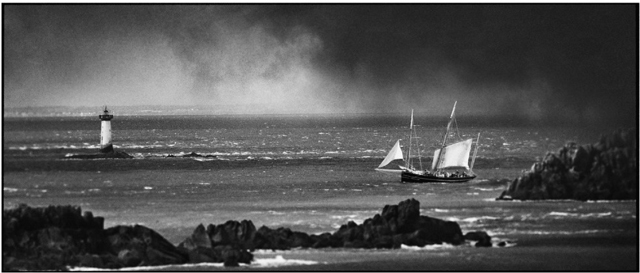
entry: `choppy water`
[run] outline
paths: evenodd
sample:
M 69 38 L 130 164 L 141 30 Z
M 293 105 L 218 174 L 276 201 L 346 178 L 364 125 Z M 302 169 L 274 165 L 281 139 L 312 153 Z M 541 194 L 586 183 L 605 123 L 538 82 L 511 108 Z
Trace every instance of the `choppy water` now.
M 464 232 L 483 230 L 493 237 L 494 243 L 509 242 L 509 249 L 528 249 L 545 242 L 569 239 L 635 238 L 637 244 L 637 202 L 580 202 L 567 200 L 532 202 L 494 202 L 510 181 L 548 151 L 555 151 L 569 140 L 582 144 L 597 142 L 599 135 L 612 130 L 574 127 L 544 127 L 514 124 L 489 125 L 476 119 L 458 119 L 460 138 L 474 138 L 481 132 L 478 154 L 474 170 L 479 175 L 476 180 L 463 184 L 401 184 L 398 177 L 373 171 L 397 139 L 406 139 L 408 134 L 407 118 L 402 116 L 360 115 L 334 116 L 117 116 L 112 120 L 113 142 L 117 149 L 134 155 L 136 159 L 100 160 L 69 160 L 65 155 L 97 152 L 100 128 L 98 117 L 57 117 L 5 118 L 3 130 L 3 204 L 6 209 L 22 202 L 36 207 L 54 204 L 74 204 L 106 218 L 105 226 L 140 224 L 153 228 L 175 244 L 185 239 L 198 224 L 219 224 L 231 220 L 251 219 L 256 226 L 283 227 L 310 233 L 332 232 L 348 221 L 359 223 L 381 212 L 382 206 L 413 198 L 421 202 L 421 214 L 458 222 Z M 256 267 L 303 265 L 292 262 L 298 258 L 305 262 L 332 263 L 336 250 L 297 250 L 280 253 L 284 258 L 268 253 L 256 253 Z M 443 135 L 446 118 L 416 117 L 424 155 L 430 155 Z M 343 256 L 350 262 L 364 261 L 385 251 L 398 255 L 407 252 L 449 253 L 459 251 L 475 251 L 471 245 L 428 249 L 363 250 Z M 215 160 L 202 162 L 179 156 L 191 153 L 216 156 Z M 212 269 L 218 265 L 197 265 L 193 270 Z M 431 160 L 423 157 L 423 166 L 430 166 Z

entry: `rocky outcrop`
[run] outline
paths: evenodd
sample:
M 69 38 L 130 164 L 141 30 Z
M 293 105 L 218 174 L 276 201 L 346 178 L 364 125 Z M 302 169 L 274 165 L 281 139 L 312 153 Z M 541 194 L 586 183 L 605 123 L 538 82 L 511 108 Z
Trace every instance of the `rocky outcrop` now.
M 574 143 L 568 143 L 555 154 L 549 153 L 541 161 L 534 163 L 531 169 L 511 182 L 507 189 L 496 199 L 501 200 L 517 199 L 522 200 L 560 199 L 592 200 L 629 199 L 637 199 L 638 192 L 637 135 L 635 130 L 626 130 L 620 129 L 607 136 L 601 136 L 599 142 L 590 145 L 578 146 Z
M 188 258 L 184 253 L 179 251 L 176 247 L 155 231 L 146 227 L 138 225 L 132 226 L 117 226 L 109 228 L 104 232 L 109 244 L 109 253 L 117 255 L 116 263 L 113 267 L 145 266 L 175 264 L 182 264 L 188 262 Z M 95 264 L 94 267 L 100 267 Z
M 241 263 L 249 264 L 253 259 L 252 250 L 261 249 L 284 250 L 294 248 L 320 248 L 333 247 L 356 248 L 398 248 L 402 245 L 421 246 L 446 243 L 458 245 L 468 240 L 477 241 L 476 246 L 491 246 L 491 239 L 485 232 L 471 232 L 463 236 L 458 223 L 419 215 L 419 202 L 413 198 L 401 202 L 397 205 L 386 205 L 381 212 L 359 224 L 350 221 L 332 233 L 315 234 L 311 235 L 282 227 L 274 229 L 264 226 L 257 229 L 250 220 L 232 221 L 217 225 L 210 224 L 205 228 L 202 224 L 196 227 L 192 234 L 176 247 L 155 231 L 141 225 L 127 226 L 120 225 L 104 229 L 104 218 L 94 217 L 91 212 L 82 212 L 78 206 L 54 206 L 33 208 L 23 205 L 3 211 L 2 227 L 3 237 L 3 271 L 62 270 L 78 266 L 114 269 L 125 267 L 209 262 L 222 263 L 226 266 L 237 266 Z
M 64 157 L 66 158 L 81 159 L 90 159 L 109 158 L 132 158 L 134 157 L 125 152 L 112 150 L 108 152 L 99 153 L 95 154 L 68 154 Z
M 464 238 L 459 226 L 457 223 L 419 215 L 419 202 L 414 199 L 410 199 L 401 202 L 397 205 L 386 205 L 383 209 L 381 215 L 377 214 L 372 218 L 367 219 L 360 225 L 350 222 L 340 227 L 340 229 L 332 234 L 335 239 L 342 243 L 342 247 L 371 248 L 399 248 L 401 244 L 421 247 L 430 244 L 434 244 L 449 243 L 455 245 L 460 244 L 464 242 Z
M 102 153 L 113 153 L 115 152 L 114 148 L 112 144 L 108 144 L 107 146 L 101 148 L 100 151 Z
M 178 249 L 187 254 L 191 263 L 211 262 L 216 263 L 223 262 L 225 266 L 237 266 L 241 263 L 249 264 L 253 259 L 253 255 L 246 250 L 252 247 L 247 243 L 253 241 L 249 236 L 255 235 L 255 228 L 250 221 L 243 220 L 242 222 L 231 221 L 217 226 L 210 225 L 206 228 L 201 224 L 194 230 L 193 234 L 178 245 Z
M 217 158 L 217 156 L 215 155 L 208 155 L 200 154 L 195 152 L 192 152 L 188 153 L 170 154 L 168 154 L 163 157 L 170 157 L 168 158 L 176 157 L 195 158 Z
M 377 214 L 372 218 L 367 219 L 361 224 L 350 221 L 332 233 L 325 233 L 318 235 L 311 235 L 281 227 L 276 229 L 263 226 L 256 230 L 252 222 L 247 220 L 241 222 L 229 221 L 218 226 L 210 225 L 205 230 L 203 225 L 198 226 L 191 236 L 185 239 L 179 246 L 194 255 L 199 255 L 210 259 L 207 255 L 211 250 L 223 246 L 240 246 L 240 248 L 252 250 L 257 249 L 285 250 L 293 248 L 322 248 L 331 247 L 360 248 L 399 248 L 402 244 L 421 247 L 426 245 L 447 243 L 457 245 L 463 243 L 465 239 L 457 223 L 419 215 L 419 202 L 413 198 L 401 202 L 397 205 L 386 205 L 383 209 L 381 214 Z M 489 236 L 485 234 L 484 240 L 490 240 Z
M 103 217 L 94 217 L 91 212 L 81 213 L 80 207 L 70 206 L 53 206 L 38 208 L 32 208 L 25 205 L 21 205 L 16 208 L 3 211 L 3 271 L 64 270 L 69 266 L 80 266 L 102 268 L 118 268 L 130 266 L 176 264 L 188 262 L 187 256 L 153 230 L 140 225 L 130 226 L 116 226 L 105 230 Z
M 107 254 L 108 245 L 103 228 L 104 219 L 100 217 L 95 217 L 89 212 L 85 212 L 83 216 L 79 207 L 69 206 L 52 206 L 40 208 L 32 208 L 25 205 L 21 205 L 14 209 L 3 211 L 3 270 L 62 270 L 67 265 L 78 265 L 93 259 L 94 255 Z

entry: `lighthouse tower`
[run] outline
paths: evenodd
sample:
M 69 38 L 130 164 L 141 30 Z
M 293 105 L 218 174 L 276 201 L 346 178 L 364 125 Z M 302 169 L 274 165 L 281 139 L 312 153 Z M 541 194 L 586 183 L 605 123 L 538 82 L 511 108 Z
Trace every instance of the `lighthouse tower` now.
M 103 114 L 99 116 L 101 123 L 101 128 L 100 143 L 101 147 L 100 151 L 103 153 L 109 153 L 114 151 L 113 147 L 111 143 L 111 127 L 110 120 L 114 117 L 109 112 L 105 105 Z

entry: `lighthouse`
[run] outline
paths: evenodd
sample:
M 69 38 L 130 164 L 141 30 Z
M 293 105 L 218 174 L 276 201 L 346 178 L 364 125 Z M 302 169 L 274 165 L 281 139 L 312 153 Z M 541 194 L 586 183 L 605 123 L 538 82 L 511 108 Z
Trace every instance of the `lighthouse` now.
M 108 112 L 106 105 L 104 108 L 103 114 L 99 116 L 101 123 L 101 128 L 100 143 L 101 147 L 100 152 L 105 153 L 109 153 L 114 151 L 113 147 L 111 143 L 111 127 L 110 120 L 114 117 Z

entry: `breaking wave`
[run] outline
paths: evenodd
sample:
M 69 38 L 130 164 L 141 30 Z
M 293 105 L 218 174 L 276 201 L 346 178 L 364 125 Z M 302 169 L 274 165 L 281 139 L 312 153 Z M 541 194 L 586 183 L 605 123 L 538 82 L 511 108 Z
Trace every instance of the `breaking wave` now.
M 240 268 L 267 268 L 300 265 L 314 265 L 319 263 L 316 261 L 293 259 L 285 259 L 282 255 L 278 255 L 273 258 L 254 258 L 251 264 L 240 264 Z M 115 271 L 150 271 L 181 270 L 206 270 L 207 267 L 224 268 L 224 263 L 198 263 L 196 264 L 166 265 L 158 266 L 149 266 L 127 267 L 115 269 Z M 114 271 L 113 269 L 108 269 L 88 267 L 69 267 L 68 270 L 73 271 Z

